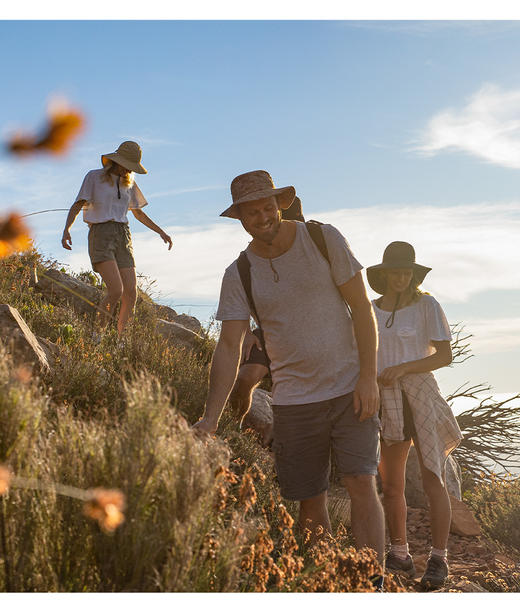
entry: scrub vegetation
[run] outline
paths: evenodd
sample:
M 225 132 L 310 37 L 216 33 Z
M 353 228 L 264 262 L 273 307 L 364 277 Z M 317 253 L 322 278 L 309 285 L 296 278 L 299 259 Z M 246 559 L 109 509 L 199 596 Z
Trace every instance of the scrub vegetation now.
M 58 264 L 46 261 L 35 251 L 0 259 L 0 301 L 17 309 L 35 334 L 58 345 L 59 357 L 49 373 L 36 376 L 13 362 L 5 347 L 0 348 L 0 591 L 75 592 L 133 591 L 252 592 L 375 591 L 369 577 L 381 571 L 374 554 L 367 550 L 356 552 L 339 516 L 333 517 L 336 538 L 325 538 L 312 548 L 306 535 L 296 530 L 296 505 L 280 500 L 271 458 L 252 431 L 239 431 L 236 422 L 225 414 L 215 439 L 199 439 L 189 428 L 201 413 L 207 390 L 208 368 L 214 344 L 210 333 L 195 351 L 174 348 L 155 331 L 155 313 L 150 296 L 141 289 L 134 320 L 121 344 L 111 329 L 96 344 L 94 316 L 77 314 L 67 305 L 51 304 L 32 286 L 31 275 Z M 520 493 L 518 482 L 504 483 L 482 477 L 466 494 L 486 532 L 495 540 L 519 548 L 520 542 L 514 535 L 520 522 Z M 517 591 L 519 586 L 507 572 L 482 576 L 482 585 L 491 591 Z M 404 591 L 390 575 L 385 580 L 386 592 Z M 95 275 L 81 273 L 82 279 L 94 285 L 100 283 Z

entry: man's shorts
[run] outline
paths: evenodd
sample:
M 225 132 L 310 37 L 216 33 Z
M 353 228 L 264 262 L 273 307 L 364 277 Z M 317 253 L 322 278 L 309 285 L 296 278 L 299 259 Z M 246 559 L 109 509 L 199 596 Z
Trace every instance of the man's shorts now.
M 314 497 L 328 489 L 329 483 L 331 450 L 334 456 L 339 477 L 350 475 L 376 475 L 379 461 L 379 436 L 380 422 L 377 414 L 361 422 L 354 413 L 353 392 L 330 400 L 301 405 L 273 405 L 275 463 L 282 496 L 287 499 L 299 501 Z
M 262 365 L 269 369 L 270 365 L 270 360 L 267 352 L 262 350 L 258 349 L 256 345 L 253 345 L 249 357 L 243 364 L 257 364 Z M 260 329 L 256 328 L 252 333 L 260 340 Z
M 112 260 L 117 263 L 118 268 L 130 268 L 135 267 L 131 237 L 128 224 L 114 221 L 107 221 L 109 222 L 91 224 L 88 237 L 88 248 L 91 261 L 94 270 L 96 270 L 96 264 L 103 262 Z

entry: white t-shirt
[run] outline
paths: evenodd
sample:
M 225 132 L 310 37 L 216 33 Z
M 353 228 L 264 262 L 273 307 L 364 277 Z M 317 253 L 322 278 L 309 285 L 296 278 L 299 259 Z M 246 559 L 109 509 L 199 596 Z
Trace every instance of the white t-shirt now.
M 424 358 L 434 353 L 434 348 L 430 341 L 451 341 L 451 332 L 445 315 L 440 305 L 433 296 L 425 294 L 415 303 L 396 311 L 393 325 L 389 329 L 385 325 L 392 312 L 383 310 L 372 301 L 377 321 L 379 338 L 378 359 L 378 373 L 382 372 L 385 368 Z
M 120 197 L 118 197 L 117 176 L 112 174 L 113 183 L 101 179 L 105 172 L 102 168 L 87 172 L 75 201 L 86 200 L 87 202 L 83 207 L 83 220 L 89 224 L 101 223 L 109 221 L 128 223 L 127 215 L 128 209 L 140 209 L 148 204 L 135 180 L 131 187 L 124 187 L 120 182 L 119 191 Z
M 321 254 L 302 222 L 293 222 L 297 225 L 294 243 L 287 252 L 271 260 L 256 255 L 248 248 L 247 253 L 251 266 L 251 290 L 264 335 L 273 382 L 273 403 L 277 405 L 292 405 L 313 403 L 338 397 L 353 390 L 359 376 L 359 359 L 354 337 L 352 321 L 337 287 L 349 281 L 362 267 L 352 253 L 346 240 L 336 228 L 327 224 L 321 226 L 328 250 L 330 265 Z M 250 310 L 235 260 L 225 271 L 216 320 L 249 320 Z

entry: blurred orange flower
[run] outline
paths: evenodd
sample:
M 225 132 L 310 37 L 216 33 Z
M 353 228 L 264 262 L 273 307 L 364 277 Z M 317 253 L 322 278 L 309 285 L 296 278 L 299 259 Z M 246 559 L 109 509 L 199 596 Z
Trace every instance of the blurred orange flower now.
M 15 252 L 28 250 L 32 245 L 32 241 L 28 229 L 22 220 L 21 216 L 13 213 L 6 218 L 0 219 L 0 258 L 8 256 Z
M 0 464 L 0 496 L 7 493 L 11 479 L 11 474 L 9 470 L 4 466 Z
M 90 491 L 90 497 L 84 505 L 84 513 L 86 516 L 96 520 L 105 532 L 112 532 L 123 522 L 125 518 L 122 512 L 125 505 L 125 498 L 123 493 L 118 490 L 109 490 L 97 488 Z
M 26 155 L 42 151 L 57 155 L 65 153 L 69 148 L 73 140 L 84 128 L 85 124 L 85 120 L 81 112 L 70 108 L 66 102 L 58 102 L 49 108 L 47 122 L 40 135 L 22 134 L 14 135 L 7 144 L 7 148 L 11 153 L 19 155 Z

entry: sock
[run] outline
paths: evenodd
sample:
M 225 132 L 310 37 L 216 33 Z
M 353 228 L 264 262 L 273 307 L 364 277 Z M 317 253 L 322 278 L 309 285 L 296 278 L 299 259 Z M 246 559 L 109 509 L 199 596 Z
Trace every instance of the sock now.
M 448 551 L 447 549 L 437 549 L 433 547 L 432 546 L 430 553 L 430 557 L 432 556 L 436 556 L 445 560 L 446 562 Z
M 405 560 L 409 554 L 409 550 L 408 543 L 403 544 L 405 545 L 392 544 L 391 542 L 390 553 L 391 553 L 397 557 L 402 560 Z

